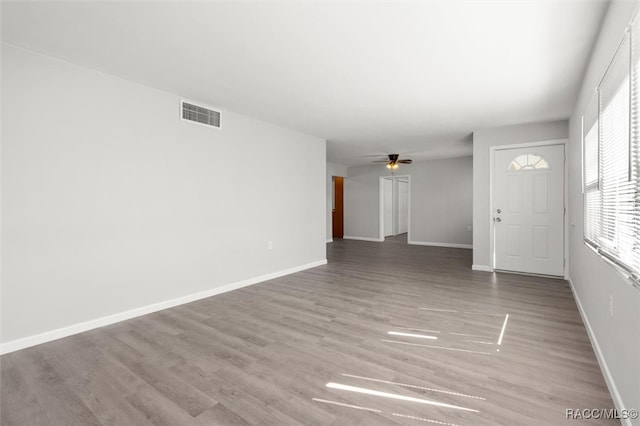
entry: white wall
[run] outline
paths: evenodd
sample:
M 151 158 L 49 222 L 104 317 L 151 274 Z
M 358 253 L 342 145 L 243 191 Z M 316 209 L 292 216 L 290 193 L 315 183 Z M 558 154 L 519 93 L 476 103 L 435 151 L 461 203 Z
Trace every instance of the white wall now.
M 2 331 L 1 342 L 8 342 L 198 292 L 325 260 L 325 184 L 326 168 L 325 141 L 225 111 L 222 117 L 222 129 L 214 129 L 179 120 L 179 97 L 3 43 L 2 50 Z M 267 251 L 268 240 L 273 241 L 273 250 Z
M 347 177 L 347 167 L 339 164 L 327 162 L 326 165 L 326 241 L 329 242 L 333 240 L 332 210 L 334 193 L 333 195 L 333 176 L 343 177 Z
M 460 157 L 462 158 L 444 159 L 416 162 L 408 166 L 401 166 L 396 175 L 410 175 L 410 240 L 416 243 L 428 243 L 470 246 L 472 241 L 468 228 L 472 220 L 472 157 Z M 379 177 L 391 175 L 383 164 L 358 167 L 349 167 L 348 177 L 345 181 L 345 236 L 379 240 Z
M 582 151 L 581 146 L 581 117 L 618 44 L 638 2 L 634 1 L 614 1 L 610 6 L 590 62 L 574 112 L 570 120 L 569 165 L 569 242 L 570 246 L 569 272 L 576 297 L 582 308 L 596 351 L 602 363 L 605 376 L 609 381 L 610 389 L 619 408 L 636 409 L 640 406 L 640 290 L 635 289 L 610 266 L 583 243 L 583 202 L 581 190 Z M 614 317 L 609 316 L 609 297 L 614 299 Z M 640 425 L 640 418 L 631 424 Z
M 478 130 L 474 132 L 473 137 L 473 264 L 475 268 L 490 269 L 490 214 L 490 147 L 495 146 L 552 140 L 568 139 L 568 121 L 555 121 L 554 122 L 532 123 Z

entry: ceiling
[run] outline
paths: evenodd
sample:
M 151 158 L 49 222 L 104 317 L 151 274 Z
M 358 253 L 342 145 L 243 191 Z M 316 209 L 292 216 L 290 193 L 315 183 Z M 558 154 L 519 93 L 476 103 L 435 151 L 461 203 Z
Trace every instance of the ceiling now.
M 347 165 L 369 164 L 373 155 L 401 152 L 415 160 L 470 155 L 472 150 L 471 132 L 481 128 L 570 117 L 584 70 L 608 4 L 605 0 L 535 0 L 493 1 L 472 0 L 400 1 L 280 1 L 118 2 L 2 2 L 2 41 L 60 58 L 198 101 L 327 139 L 327 160 Z

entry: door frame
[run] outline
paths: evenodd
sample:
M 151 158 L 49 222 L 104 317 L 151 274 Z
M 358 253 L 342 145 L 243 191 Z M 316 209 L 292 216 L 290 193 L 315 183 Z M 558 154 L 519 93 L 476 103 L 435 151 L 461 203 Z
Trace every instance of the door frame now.
M 489 147 L 489 222 L 488 222 L 490 250 L 490 264 L 491 272 L 495 271 L 495 224 L 493 220 L 494 212 L 494 188 L 495 156 L 496 151 L 523 148 L 532 148 L 545 146 L 562 145 L 564 149 L 564 171 L 563 194 L 564 209 L 563 226 L 563 256 L 564 260 L 563 275 L 563 279 L 568 279 L 569 264 L 568 253 L 569 236 L 568 235 L 569 230 L 568 199 L 568 173 L 567 156 L 568 139 L 556 139 L 543 141 L 529 142 L 518 144 L 495 145 Z
M 379 235 L 378 240 L 381 242 L 385 241 L 384 230 L 384 179 L 398 179 L 402 178 L 407 180 L 407 210 L 408 208 L 407 217 L 407 241 L 411 241 L 411 175 L 393 175 L 391 176 L 380 176 L 379 181 L 379 231 Z M 394 185 L 397 183 L 394 180 Z M 394 201 L 394 208 L 396 203 Z

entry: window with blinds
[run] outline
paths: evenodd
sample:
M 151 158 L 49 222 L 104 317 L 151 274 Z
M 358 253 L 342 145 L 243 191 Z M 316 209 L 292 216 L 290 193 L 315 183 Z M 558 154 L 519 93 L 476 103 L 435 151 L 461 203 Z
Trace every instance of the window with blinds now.
M 638 127 L 640 110 L 638 95 L 640 87 L 640 23 L 636 19 L 628 29 L 583 116 L 583 183 L 584 205 L 584 240 L 604 257 L 625 270 L 637 282 L 640 276 L 640 136 Z

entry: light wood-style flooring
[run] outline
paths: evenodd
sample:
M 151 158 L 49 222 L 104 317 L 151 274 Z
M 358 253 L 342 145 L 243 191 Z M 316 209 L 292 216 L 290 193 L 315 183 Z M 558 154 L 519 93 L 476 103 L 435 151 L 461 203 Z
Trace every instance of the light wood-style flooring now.
M 2 356 L 0 423 L 4 426 L 17 425 L 364 425 L 578 425 L 581 421 L 565 419 L 565 409 L 590 408 L 614 408 L 567 282 L 559 280 L 471 271 L 471 250 L 406 245 L 406 238 L 399 237 L 380 243 L 338 240 L 328 245 L 328 265 L 295 274 Z M 619 424 L 616 420 L 590 420 L 588 425 Z

